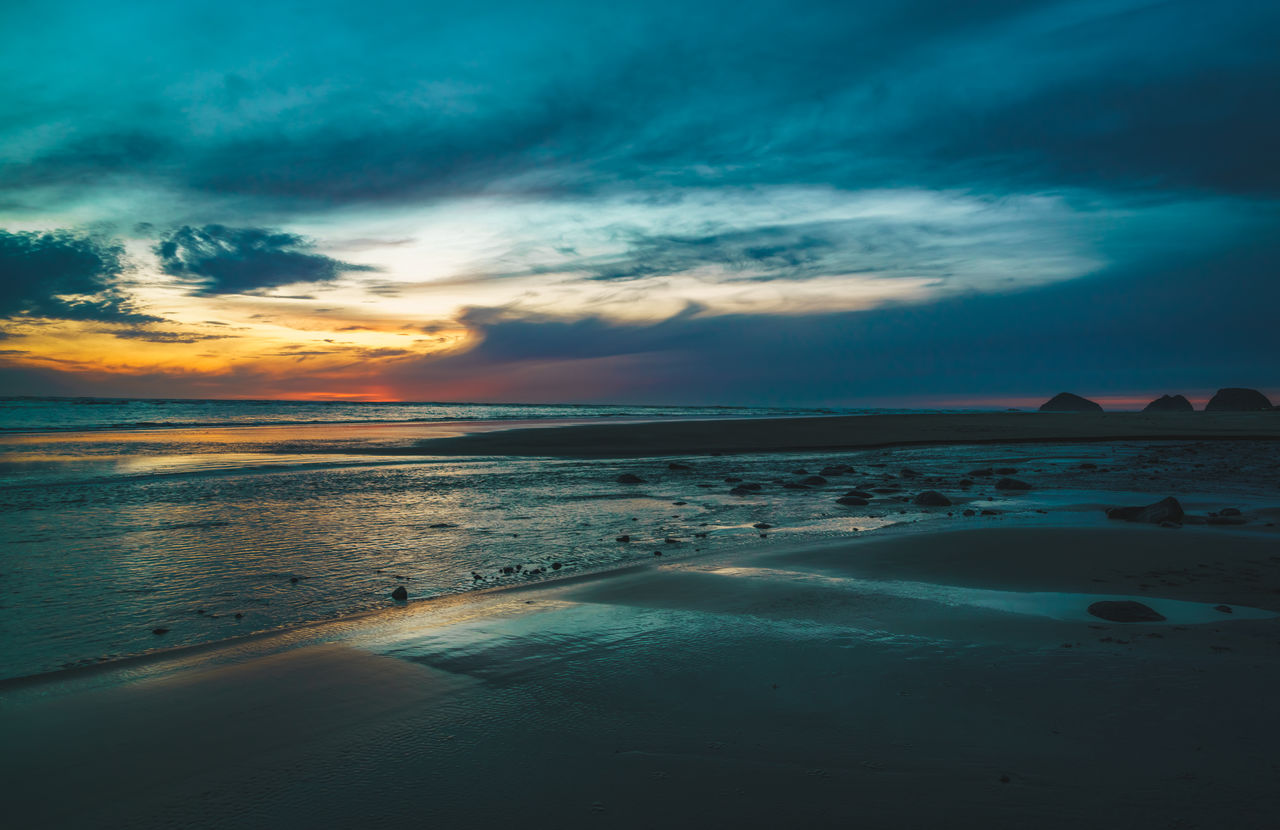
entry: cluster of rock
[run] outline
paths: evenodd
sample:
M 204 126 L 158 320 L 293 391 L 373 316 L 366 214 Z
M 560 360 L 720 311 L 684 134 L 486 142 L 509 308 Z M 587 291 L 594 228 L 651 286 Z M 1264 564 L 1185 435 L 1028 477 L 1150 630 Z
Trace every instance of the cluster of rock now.
M 1206 412 L 1244 412 L 1280 410 L 1262 393 L 1255 389 L 1241 388 L 1221 388 L 1204 407 Z M 1102 412 L 1103 408 L 1096 402 L 1072 393 L 1064 392 L 1056 395 L 1038 408 L 1042 412 Z M 1149 403 L 1141 411 L 1151 413 L 1190 412 L 1195 408 L 1186 397 L 1180 394 L 1170 395 L 1165 394 Z
M 1184 524 L 1235 525 L 1244 524 L 1248 521 L 1238 508 L 1228 507 L 1204 516 L 1187 514 L 1176 498 L 1167 497 L 1157 502 L 1144 506 L 1128 506 L 1108 508 L 1105 512 L 1109 519 L 1160 525 L 1166 527 L 1179 527 Z

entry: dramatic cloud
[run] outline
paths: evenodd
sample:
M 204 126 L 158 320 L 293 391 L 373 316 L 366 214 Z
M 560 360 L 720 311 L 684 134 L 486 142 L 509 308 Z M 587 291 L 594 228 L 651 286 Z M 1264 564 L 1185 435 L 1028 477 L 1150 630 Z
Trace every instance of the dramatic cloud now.
M 122 272 L 124 251 L 118 244 L 65 230 L 45 232 L 11 232 L 0 230 L 0 317 L 33 317 L 127 323 L 153 321 L 158 318 L 138 312 L 129 298 L 115 284 Z
M 251 293 L 285 285 L 333 281 L 346 272 L 375 270 L 369 266 L 350 264 L 314 252 L 312 243 L 299 235 L 258 228 L 230 228 L 219 225 L 208 225 L 201 228 L 184 226 L 164 237 L 154 250 L 165 273 L 176 276 L 193 278 L 203 294 Z
M 1280 264 L 1280 107 L 1280 5 L 1270 0 L 1209 4 L 1186 0 L 711 0 L 694 4 L 669 0 L 489 0 L 457 5 L 378 0 L 356 14 L 341 0 L 220 4 L 54 0 L 9 5 L 0 38 L 0 226 L 90 228 L 119 237 L 118 245 L 77 233 L 11 233 L 0 239 L 0 318 L 29 381 L 70 389 L 69 365 L 109 387 L 109 371 L 126 366 L 132 390 L 179 385 L 205 394 L 240 382 L 267 396 L 359 384 L 363 394 L 427 397 L 818 402 L 1068 386 L 1206 384 L 1268 385 L 1260 355 L 1274 355 L 1274 288 Z M 447 333 L 436 345 L 415 339 L 424 325 Z M 307 368 L 295 377 L 257 360 Z

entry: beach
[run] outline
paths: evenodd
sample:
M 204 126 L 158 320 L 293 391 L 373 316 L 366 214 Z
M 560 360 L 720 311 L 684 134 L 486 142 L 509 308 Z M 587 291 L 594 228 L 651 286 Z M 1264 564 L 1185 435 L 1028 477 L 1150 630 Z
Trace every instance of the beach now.
M 0 681 L 0 728 L 8 811 L 22 827 L 365 826 L 388 823 L 556 827 L 623 826 L 1269 827 L 1280 802 L 1276 787 L 1280 716 L 1270 702 L 1280 674 L 1280 505 L 1272 413 L 1217 419 L 1188 439 L 1186 423 L 1120 439 L 1082 421 L 1073 440 L 1049 417 L 1036 443 L 1016 432 L 1004 443 L 955 444 L 956 422 L 909 433 L 909 446 L 803 454 L 800 425 L 765 421 L 549 428 L 443 441 L 500 441 L 527 453 L 533 431 L 546 442 L 528 462 L 567 500 L 574 486 L 592 496 L 527 541 L 508 540 L 473 589 L 425 597 L 415 581 L 410 603 L 380 602 L 335 616 Z M 672 450 L 672 432 L 736 445 L 755 429 L 771 432 L 782 452 L 711 455 L 635 452 L 637 446 Z M 1154 502 L 1173 494 L 1190 516 L 1176 527 L 1108 520 L 1104 507 Z M 551 458 L 581 444 L 584 429 L 635 436 L 628 451 L 572 463 Z M 1093 602 L 1140 601 L 1166 618 L 1157 622 L 1115 623 L 1088 612 Z M 857 486 L 879 489 L 864 508 L 835 505 L 834 498 Z M 846 463 L 854 469 L 792 490 L 825 463 Z M 945 493 L 952 505 L 921 508 L 913 497 L 926 489 Z M 760 492 L 731 497 L 727 477 L 762 482 Z M 578 562 L 564 552 L 577 543 L 581 550 L 628 550 Z M 527 573 L 559 557 L 577 564 L 557 572 Z M 1001 490 L 998 469 L 1032 489 Z M 869 425 L 854 435 L 881 438 L 889 425 Z M 441 446 L 405 443 L 395 454 Z M 493 445 L 483 463 L 504 463 Z M 626 471 L 645 483 L 616 484 Z
M 687 420 L 648 424 L 641 430 L 628 425 L 582 425 L 546 433 L 519 429 L 435 439 L 399 451 L 407 454 L 591 456 L 637 456 L 693 453 L 833 450 L 895 446 L 1070 441 L 1280 439 L 1280 412 L 1206 413 L 1140 413 L 1136 412 L 1072 413 L 1004 412 L 1000 413 L 903 414 L 706 421 Z

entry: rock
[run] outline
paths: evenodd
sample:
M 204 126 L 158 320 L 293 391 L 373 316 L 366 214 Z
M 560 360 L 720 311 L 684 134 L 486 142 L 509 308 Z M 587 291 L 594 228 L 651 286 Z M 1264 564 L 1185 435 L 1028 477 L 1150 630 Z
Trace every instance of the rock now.
M 1097 403 L 1072 393 L 1064 392 L 1058 394 L 1039 407 L 1039 411 L 1044 412 L 1103 412 L 1102 407 Z
M 562 562 L 553 562 L 551 566 L 553 570 L 560 570 L 563 566 Z
M 293 584 L 297 584 L 300 578 L 296 577 L 291 577 L 290 579 L 290 583 Z
M 1114 622 L 1134 623 L 1139 622 L 1158 622 L 1166 620 L 1164 616 L 1144 604 L 1134 601 L 1101 601 L 1095 602 L 1088 606 L 1087 612 L 1094 616 Z
M 769 529 L 775 526 L 765 522 L 754 523 L 753 527 L 757 529 Z
M 666 537 L 663 541 L 667 544 L 679 544 L 680 540 L 673 537 Z
M 807 490 L 811 488 L 806 485 L 792 482 L 787 482 L 782 485 L 784 489 L 797 490 Z
M 972 509 L 967 509 L 963 511 L 962 515 L 966 517 L 972 517 L 976 515 L 975 511 Z
M 863 498 L 851 496 L 844 496 L 836 499 L 836 503 L 847 506 L 865 506 L 869 504 L 869 501 Z
M 827 479 L 817 475 L 813 476 L 809 476 L 798 483 L 808 486 L 820 486 L 828 483 Z
M 1171 396 L 1166 394 L 1157 399 L 1152 401 L 1144 407 L 1143 412 L 1189 412 L 1194 411 L 1193 405 L 1182 394 Z
M 743 481 L 743 479 L 739 477 L 734 477 L 730 476 L 723 479 L 724 483 L 738 483 Z
M 1233 609 L 1229 606 L 1224 604 L 1221 604 L 1214 607 L 1214 610 L 1224 613 L 1233 613 Z
M 452 523 L 442 522 L 440 523 L 435 523 L 428 526 L 432 529 L 437 529 L 456 528 L 458 525 Z
M 668 463 L 668 470 L 677 471 L 688 471 L 693 469 L 691 465 L 675 462 Z
M 616 537 L 616 541 L 622 543 L 628 543 L 632 540 L 630 536 L 626 534 Z
M 995 468 L 993 472 L 997 475 L 1006 476 L 1010 476 L 1017 473 L 1019 469 L 1012 467 L 1002 467 L 1000 468 Z
M 1079 469 L 1088 470 L 1096 470 L 1099 468 L 1096 464 L 1089 462 L 1083 462 L 1078 465 Z
M 991 468 L 983 468 L 969 471 L 966 476 L 977 478 L 978 477 L 989 477 L 994 475 L 994 470 Z
M 799 468 L 792 471 L 792 474 L 795 475 L 804 476 L 809 475 L 809 471 L 804 468 Z
M 844 497 L 852 497 L 866 499 L 870 499 L 873 495 L 865 491 L 854 489 L 855 490 L 850 490 L 843 494 Z
M 1245 388 L 1224 388 L 1218 390 L 1205 407 L 1205 411 L 1219 411 L 1232 412 L 1269 410 L 1273 408 L 1269 399 L 1257 390 Z
M 913 500 L 914 504 L 921 506 L 939 507 L 952 505 L 952 501 L 938 491 L 928 490 L 930 491 L 924 491 L 916 495 Z
M 758 483 L 745 483 L 740 486 L 744 489 L 752 491 L 758 491 L 762 490 L 762 485 Z
M 660 557 L 663 555 L 661 551 L 656 550 L 652 552 L 654 556 L 656 556 Z
M 1238 508 L 1228 507 L 1219 511 L 1219 515 L 1223 517 L 1237 517 L 1242 515 L 1242 513 Z
M 1135 506 L 1111 508 L 1106 511 L 1106 515 L 1110 519 L 1144 523 L 1159 524 L 1163 522 L 1182 522 L 1185 514 L 1179 502 L 1174 497 L 1168 497 L 1160 501 L 1144 507 Z
M 994 485 L 997 490 L 1031 490 L 1033 486 L 1028 483 L 1015 479 L 1009 478 L 1001 478 Z
M 646 480 L 636 475 L 628 473 L 624 473 L 617 477 L 616 482 L 622 484 L 637 484 L 646 483 Z
M 391 599 L 398 601 L 406 601 L 408 597 L 408 593 L 404 586 L 398 586 L 391 592 Z
M 844 464 L 837 464 L 824 467 L 820 470 L 819 475 L 831 477 L 849 474 L 855 471 L 851 466 Z
M 163 635 L 169 632 L 170 629 L 162 627 L 158 627 L 151 630 L 154 635 Z
M 515 572 L 515 568 L 510 566 L 504 566 L 501 570 L 503 574 L 512 574 Z

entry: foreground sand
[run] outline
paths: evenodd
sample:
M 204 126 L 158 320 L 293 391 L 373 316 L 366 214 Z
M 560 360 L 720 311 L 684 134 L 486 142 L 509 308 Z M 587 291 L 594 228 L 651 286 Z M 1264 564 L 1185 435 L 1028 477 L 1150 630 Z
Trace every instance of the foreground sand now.
M 920 444 L 943 444 L 1164 439 L 1280 439 L 1280 412 L 1234 413 L 1037 413 L 1005 412 L 980 414 L 904 414 L 859 416 L 673 421 L 636 424 L 598 424 L 546 429 L 510 429 L 423 441 L 412 447 L 387 452 L 424 455 L 530 455 L 602 457 L 687 454 L 691 453 L 829 450 Z
M 254 641 L 226 650 L 145 662 L 121 670 L 2 690 L 3 778 L 10 826 L 363 826 L 392 821 L 409 826 L 492 827 L 1271 827 L 1280 804 L 1280 711 L 1273 702 L 1280 671 L 1280 620 L 1243 618 L 1248 607 L 1280 612 L 1280 536 L 1268 529 L 1129 527 L 1098 522 L 1086 527 L 981 527 L 960 531 L 894 530 L 860 540 L 785 550 L 763 541 L 757 550 L 445 601 Z M 998 610 L 956 586 L 1156 597 L 1242 607 L 1195 624 L 1109 625 L 1070 608 L 1064 618 Z

